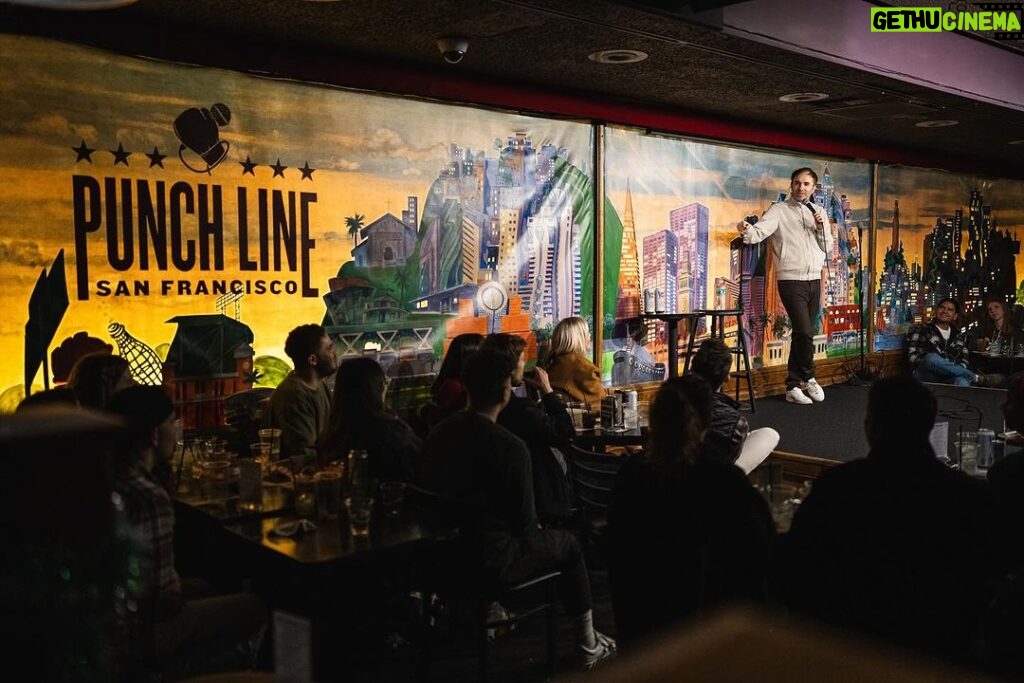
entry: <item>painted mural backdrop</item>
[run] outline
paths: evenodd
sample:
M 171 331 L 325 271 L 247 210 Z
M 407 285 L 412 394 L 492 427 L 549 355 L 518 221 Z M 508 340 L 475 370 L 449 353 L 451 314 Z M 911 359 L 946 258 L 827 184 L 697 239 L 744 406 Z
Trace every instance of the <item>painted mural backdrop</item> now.
M 1024 182 L 998 180 L 902 166 L 881 166 L 879 174 L 876 262 L 878 274 L 875 286 L 874 348 L 878 350 L 902 348 L 905 335 L 911 326 L 931 319 L 936 302 L 948 296 L 961 302 L 963 321 L 972 321 L 987 295 L 1012 303 L 1024 301 L 1019 235 L 1024 227 Z
M 51 380 L 66 378 L 68 359 L 87 348 L 111 348 L 129 357 L 136 379 L 147 382 L 228 376 L 273 387 L 288 369 L 282 346 L 288 331 L 301 323 L 324 322 L 343 356 L 373 354 L 396 376 L 433 372 L 446 340 L 463 331 L 507 330 L 533 336 L 566 315 L 591 314 L 593 282 L 592 136 L 588 125 L 348 92 L 203 68 L 175 67 L 37 39 L 0 35 L 0 258 L 0 308 L 0 390 L 9 389 L 4 407 L 20 398 L 25 384 L 43 385 L 40 362 L 48 362 Z
M 609 128 L 605 153 L 606 211 L 604 300 L 606 339 L 603 357 L 606 376 L 615 384 L 661 377 L 668 357 L 664 323 L 637 324 L 634 318 L 644 310 L 644 289 L 660 293 L 664 310 L 679 312 L 710 308 L 731 309 L 742 298 L 747 346 L 754 366 L 784 364 L 788 358 L 789 322 L 775 288 L 774 268 L 766 244 L 742 248 L 734 225 L 746 216 L 760 216 L 773 202 L 785 199 L 792 170 L 806 166 L 815 169 L 820 181 L 813 200 L 829 212 L 835 245 L 822 272 L 823 313 L 818 322 L 817 358 L 859 353 L 861 318 L 859 311 L 860 293 L 868 279 L 860 270 L 862 243 L 869 235 L 871 169 L 868 164 L 814 158 L 649 135 L 632 130 Z M 703 320 L 697 338 L 707 334 Z

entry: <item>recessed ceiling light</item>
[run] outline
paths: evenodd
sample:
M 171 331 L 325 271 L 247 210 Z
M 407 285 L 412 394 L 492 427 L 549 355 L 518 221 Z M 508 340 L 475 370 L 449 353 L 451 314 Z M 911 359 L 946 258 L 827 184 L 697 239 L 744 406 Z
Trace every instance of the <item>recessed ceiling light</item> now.
M 1007 144 L 1012 145 L 1024 145 L 1024 139 L 1019 139 L 1017 140 L 1013 140 L 1008 142 Z
M 935 128 L 948 127 L 958 125 L 959 121 L 953 120 L 928 120 L 924 121 L 915 122 L 915 127 L 926 128 Z
M 826 99 L 830 96 L 828 93 L 810 92 L 802 92 L 800 93 L 796 93 L 786 94 L 779 97 L 779 101 L 792 103 L 793 102 L 799 103 L 820 101 Z
M 648 54 L 639 50 L 619 49 L 609 49 L 595 52 L 588 55 L 588 59 L 595 62 L 605 64 L 623 64 L 640 62 L 648 58 Z

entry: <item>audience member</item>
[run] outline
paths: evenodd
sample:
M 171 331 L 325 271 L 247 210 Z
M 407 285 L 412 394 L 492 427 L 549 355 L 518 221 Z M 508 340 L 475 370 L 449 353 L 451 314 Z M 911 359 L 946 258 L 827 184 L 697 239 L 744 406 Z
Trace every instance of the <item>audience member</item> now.
M 337 371 L 338 364 L 334 345 L 322 326 L 311 324 L 297 327 L 290 332 L 286 340 L 285 351 L 295 367 L 276 388 L 269 401 L 269 420 L 271 426 L 281 429 L 281 456 L 306 455 L 326 426 L 330 409 L 330 394 L 324 380 Z
M 650 442 L 647 452 L 631 456 L 619 471 L 608 514 L 608 566 L 618 637 L 629 646 L 686 618 L 698 615 L 732 600 L 764 601 L 766 594 L 767 567 L 774 530 L 767 505 L 738 468 L 705 454 L 702 440 L 711 420 L 712 398 L 710 386 L 697 375 L 667 380 L 657 391 L 650 413 Z
M 464 510 L 459 525 L 482 552 L 483 566 L 501 584 L 514 584 L 552 570 L 560 570 L 559 596 L 566 612 L 575 622 L 582 663 L 589 668 L 615 654 L 615 642 L 594 629 L 588 571 L 578 541 L 570 532 L 543 528 L 539 525 L 534 503 L 530 453 L 522 440 L 495 422 L 510 400 L 513 362 L 507 353 L 489 350 L 480 352 L 468 359 L 462 375 L 468 394 L 468 407 L 437 425 L 426 441 L 422 481 L 426 487 L 460 503 Z
M 733 362 L 733 354 L 723 341 L 717 338 L 709 338 L 703 342 L 692 360 L 692 371 L 707 381 L 714 390 L 711 425 L 704 439 L 704 454 L 729 463 L 734 463 L 748 474 L 767 458 L 778 444 L 781 435 L 774 429 L 769 427 L 750 431 L 746 418 L 740 414 L 738 403 L 721 391 L 728 380 Z
M 868 456 L 827 470 L 797 510 L 781 558 L 779 582 L 791 607 L 842 628 L 851 629 L 944 658 L 968 661 L 977 643 L 980 621 L 1000 573 L 992 505 L 986 485 L 938 461 L 928 439 L 936 417 L 936 400 L 928 389 L 911 378 L 881 379 L 870 388 L 865 428 L 870 450 Z
M 933 321 L 912 328 L 907 337 L 908 357 L 914 377 L 923 382 L 949 383 L 959 386 L 969 386 L 973 384 L 984 386 L 999 386 L 1003 378 L 997 375 L 979 375 L 969 368 L 965 337 L 956 323 L 960 305 L 952 299 L 947 298 L 941 300 L 936 307 Z
M 65 385 L 60 386 L 31 394 L 22 400 L 15 409 L 16 414 L 24 411 L 54 405 L 66 405 L 79 406 L 78 401 L 74 392 Z
M 546 365 L 549 380 L 553 388 L 561 391 L 573 401 L 588 403 L 595 412 L 599 412 L 601 399 L 606 395 L 601 379 L 601 370 L 589 359 L 591 340 L 586 321 L 579 317 L 570 317 L 559 321 L 552 334 L 550 350 Z
M 561 452 L 557 450 L 568 446 L 575 433 L 571 417 L 551 386 L 547 373 L 541 368 L 535 368 L 527 378 L 525 374 L 525 340 L 515 335 L 502 333 L 487 336 L 481 348 L 501 352 L 507 356 L 512 368 L 512 387 L 519 387 L 525 384 L 541 393 L 539 404 L 530 399 L 514 395 L 498 416 L 498 423 L 523 440 L 527 445 L 531 456 L 536 510 L 541 520 L 546 523 L 553 523 L 568 518 L 571 514 L 571 493 L 567 476 L 567 466 Z
M 1003 407 L 1005 427 L 1008 432 L 1005 445 L 1005 456 L 994 464 L 987 472 L 987 477 L 1000 512 L 999 517 L 1003 521 L 1011 534 L 1015 532 L 1018 536 L 1024 528 L 1024 448 L 1024 373 L 1019 373 L 1010 377 L 1006 400 Z M 1012 569 L 1016 571 L 1024 571 L 1024 548 L 1018 543 L 1012 542 L 1007 544 Z
M 122 625 L 141 642 L 140 651 L 127 655 L 133 660 L 126 665 L 132 670 L 152 664 L 175 673 L 200 673 L 206 668 L 252 666 L 267 623 L 267 610 L 256 597 L 245 594 L 210 596 L 213 588 L 203 582 L 182 582 L 175 569 L 174 538 L 175 512 L 167 492 L 151 474 L 159 462 L 171 459 L 177 439 L 174 406 L 166 393 L 159 387 L 132 386 L 114 395 L 108 409 L 123 419 L 128 427 L 115 455 L 114 487 L 116 508 L 127 527 L 126 532 L 136 544 L 133 565 L 137 566 L 137 593 L 125 597 L 135 608 L 122 611 L 123 618 L 134 614 L 136 621 Z
M 986 303 L 984 316 L 981 320 L 976 334 L 974 348 L 978 351 L 987 352 L 993 355 L 1011 355 L 1016 352 L 1016 348 L 1021 342 L 1020 331 L 1015 327 L 1007 304 L 997 299 L 992 299 Z
M 386 380 L 383 370 L 377 362 L 370 358 L 355 358 L 342 363 L 337 371 L 331 410 L 326 428 L 317 441 L 318 457 L 322 464 L 327 461 L 345 458 L 351 449 L 365 449 L 369 455 L 370 473 L 375 480 L 412 480 L 421 449 L 421 441 L 404 422 L 393 415 L 385 408 Z
M 74 392 L 79 404 L 84 407 L 99 409 L 106 408 L 111 398 L 116 392 L 135 384 L 131 374 L 128 361 L 122 357 L 104 352 L 83 355 L 72 368 L 66 386 Z
M 457 336 L 451 341 L 436 378 L 431 387 L 432 404 L 428 422 L 433 424 L 465 407 L 467 399 L 460 375 L 467 358 L 473 353 L 478 351 L 484 339 L 484 335 L 473 333 L 465 333 Z

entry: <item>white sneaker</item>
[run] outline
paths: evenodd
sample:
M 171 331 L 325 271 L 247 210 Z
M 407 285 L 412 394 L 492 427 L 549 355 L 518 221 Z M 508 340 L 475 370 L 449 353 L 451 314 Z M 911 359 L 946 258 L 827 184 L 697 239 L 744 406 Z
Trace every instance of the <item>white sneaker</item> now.
M 817 382 L 815 378 L 810 378 L 807 383 L 807 387 L 803 390 L 813 401 L 818 402 L 824 401 L 825 395 L 822 387 Z
M 615 656 L 617 650 L 617 646 L 614 640 L 595 630 L 595 636 L 596 642 L 594 648 L 588 648 L 581 644 L 579 646 L 579 655 L 581 663 L 586 669 L 592 669 L 607 660 Z
M 812 399 L 807 396 L 801 388 L 797 387 L 793 387 L 786 392 L 785 398 L 787 402 L 804 405 L 808 405 L 812 403 Z

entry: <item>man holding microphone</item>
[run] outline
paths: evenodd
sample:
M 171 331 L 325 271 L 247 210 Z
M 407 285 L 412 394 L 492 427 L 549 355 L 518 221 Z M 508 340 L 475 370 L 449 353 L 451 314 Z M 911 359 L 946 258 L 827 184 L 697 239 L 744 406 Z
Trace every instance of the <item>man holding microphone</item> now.
M 788 365 L 786 401 L 806 405 L 824 400 L 824 391 L 815 378 L 813 339 L 815 331 L 815 322 L 821 309 L 821 270 L 832 247 L 831 231 L 825 210 L 810 201 L 819 178 L 813 170 L 805 167 L 792 172 L 789 198 L 772 205 L 755 225 L 743 220 L 736 225 L 744 244 L 755 244 L 769 238 L 775 260 L 779 294 L 791 322 L 792 336 Z

